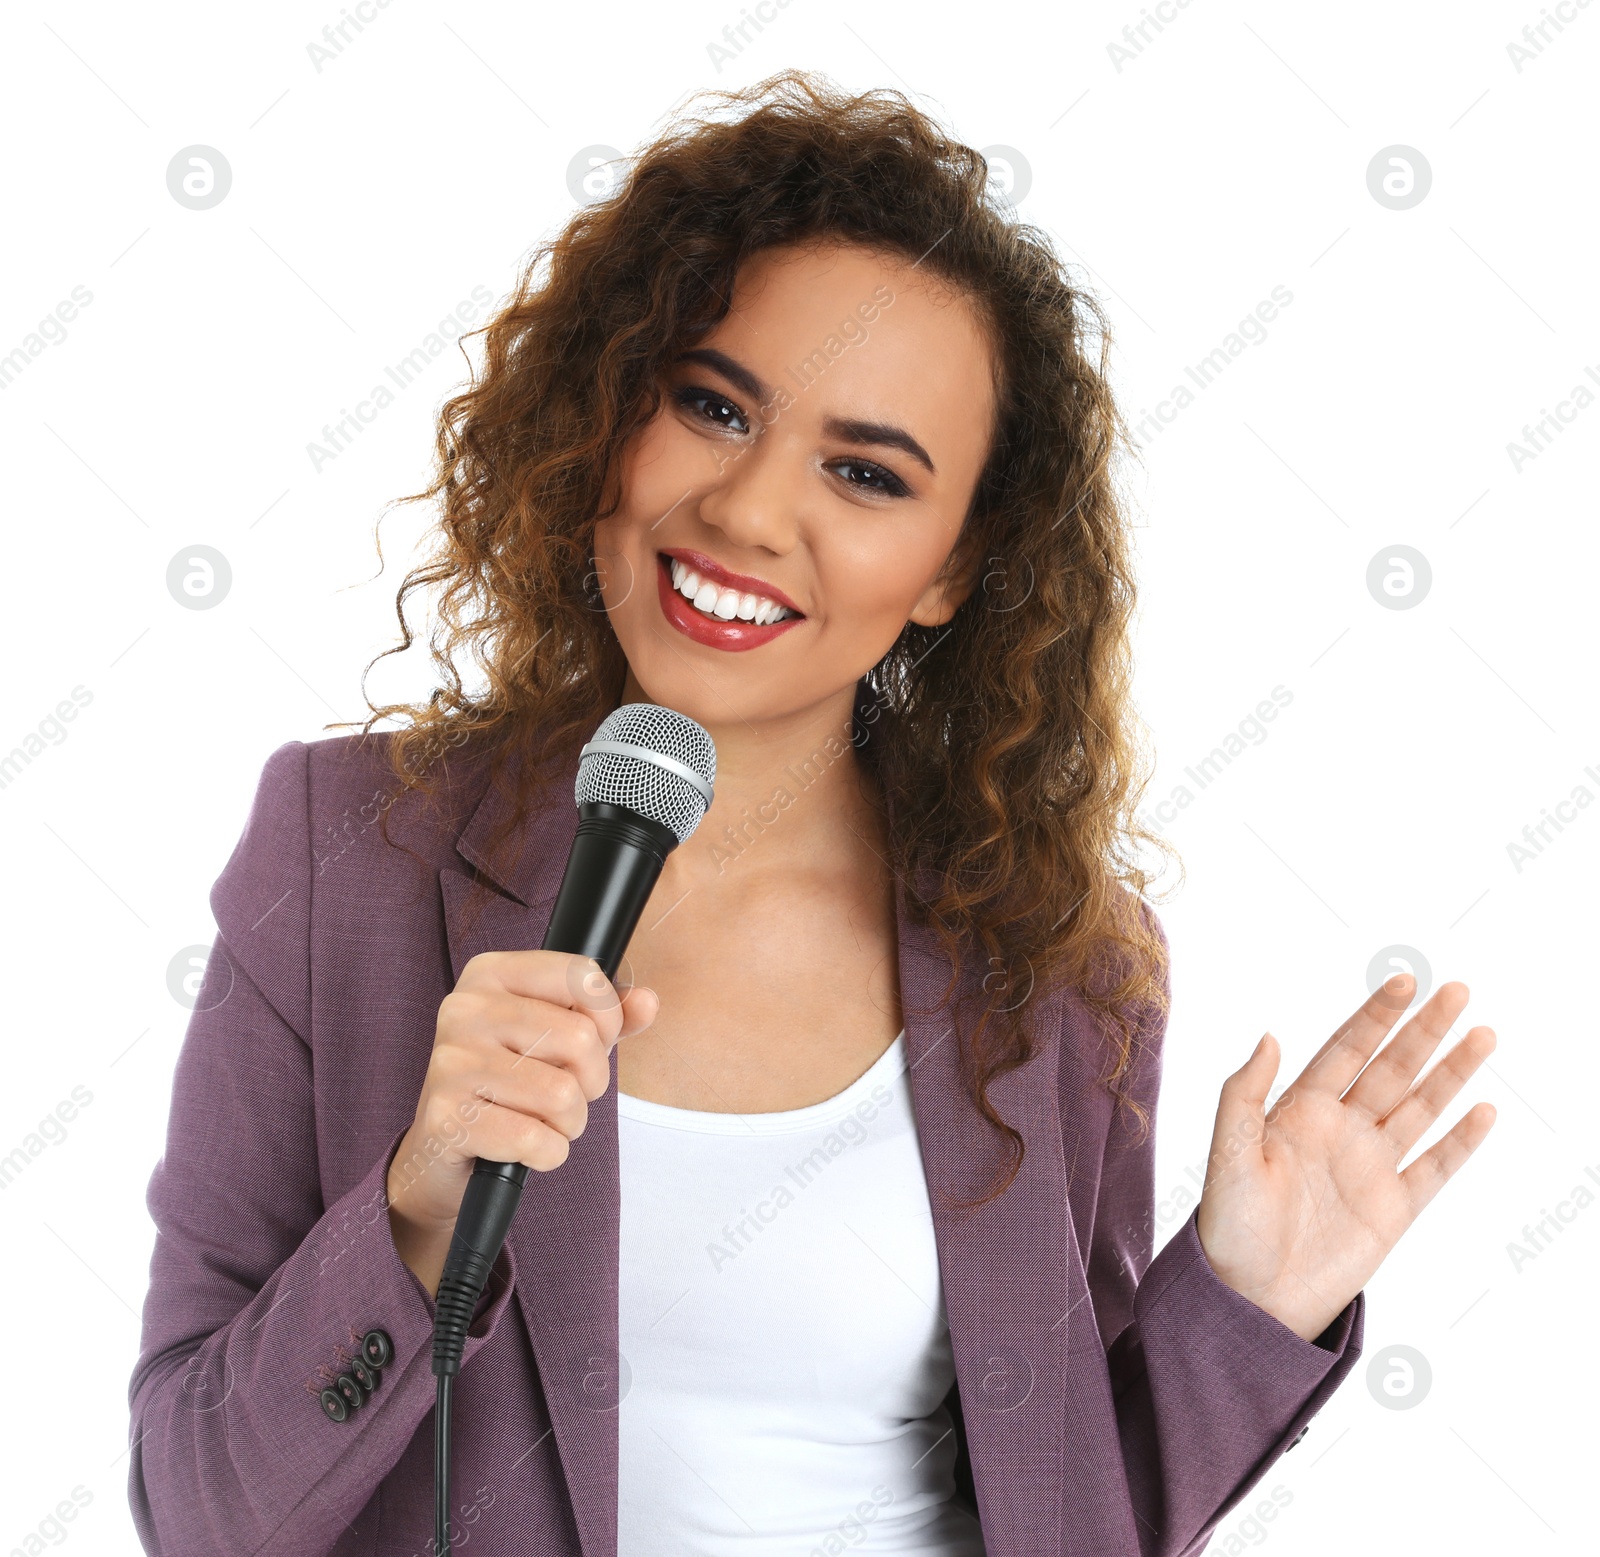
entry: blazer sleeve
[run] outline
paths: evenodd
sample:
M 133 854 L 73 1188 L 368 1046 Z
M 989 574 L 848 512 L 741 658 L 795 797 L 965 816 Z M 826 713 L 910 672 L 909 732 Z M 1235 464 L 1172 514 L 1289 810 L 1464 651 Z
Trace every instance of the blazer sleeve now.
M 1089 1280 L 1109 1364 L 1122 1450 L 1142 1557 L 1192 1557 L 1202 1551 L 1215 1527 L 1286 1451 L 1354 1366 L 1361 1353 L 1366 1293 L 1359 1293 L 1314 1342 L 1307 1341 L 1217 1277 L 1200 1244 L 1195 1211 L 1154 1257 L 1154 1129 L 1166 1020 L 1159 1011 L 1142 1023 L 1140 1056 L 1132 1072 L 1132 1088 L 1153 1123 L 1141 1140 L 1119 1107 L 1108 1139 L 1093 1230 Z M 1143 905 L 1165 948 L 1166 938 L 1155 913 Z
M 397 1255 L 387 1221 L 387 1168 L 406 1131 L 397 1131 L 354 1184 L 328 1199 L 319 1174 L 317 1139 L 349 1122 L 319 1120 L 310 1043 L 311 870 L 307 744 L 289 741 L 267 759 L 244 831 L 210 896 L 219 929 L 176 1065 L 164 1153 L 148 1182 L 147 1205 L 156 1230 L 138 1359 L 130 1381 L 130 1505 L 143 1549 L 170 1557 L 330 1553 L 374 1515 L 373 1494 L 432 1411 L 435 1383 L 431 1370 L 433 1299 Z M 370 1399 L 339 1424 L 324 1414 L 318 1396 L 375 1327 L 388 1333 L 395 1352 Z M 495 1331 L 512 1293 L 516 1270 L 508 1244 L 497 1261 L 464 1348 L 464 1368 Z M 370 1550 L 371 1533 L 359 1528 L 357 1549 Z

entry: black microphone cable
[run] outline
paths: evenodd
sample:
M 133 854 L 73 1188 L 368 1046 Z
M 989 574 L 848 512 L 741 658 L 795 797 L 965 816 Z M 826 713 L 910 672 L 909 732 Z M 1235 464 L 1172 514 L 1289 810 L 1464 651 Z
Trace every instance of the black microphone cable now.
M 581 752 L 575 791 L 580 820 L 542 948 L 591 957 L 612 980 L 669 853 L 692 833 L 712 801 L 717 754 L 709 734 L 692 719 L 652 703 L 624 704 L 605 719 Z M 466 1189 L 435 1299 L 432 1370 L 436 1378 L 435 1431 L 435 1557 L 449 1557 L 450 1416 L 453 1378 L 459 1371 L 470 1322 L 513 1220 L 529 1170 L 526 1164 L 477 1159 Z

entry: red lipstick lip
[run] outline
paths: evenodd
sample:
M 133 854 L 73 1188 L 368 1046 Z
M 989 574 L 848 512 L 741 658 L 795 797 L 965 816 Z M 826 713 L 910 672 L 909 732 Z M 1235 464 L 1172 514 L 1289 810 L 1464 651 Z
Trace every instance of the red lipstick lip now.
M 661 551 L 661 555 L 678 560 L 698 573 L 723 587 L 765 597 L 803 617 L 803 611 L 780 590 L 763 580 L 731 571 L 704 554 L 688 548 L 666 548 Z
M 738 618 L 724 620 L 701 612 L 673 587 L 667 554 L 659 554 L 657 568 L 659 601 L 662 612 L 668 623 L 690 640 L 702 645 L 729 652 L 753 650 L 800 626 L 807 619 L 798 615 L 760 626 Z

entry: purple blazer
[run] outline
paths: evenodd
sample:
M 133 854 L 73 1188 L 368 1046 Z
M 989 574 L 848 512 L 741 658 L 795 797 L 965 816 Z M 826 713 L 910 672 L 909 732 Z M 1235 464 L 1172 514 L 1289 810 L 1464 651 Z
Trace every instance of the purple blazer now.
M 177 1065 L 165 1148 L 146 1198 L 157 1229 L 138 1360 L 130 1381 L 130 1504 L 144 1550 L 172 1557 L 350 1554 L 421 1557 L 432 1544 L 432 1301 L 395 1251 L 386 1216 L 386 1170 L 415 1113 L 441 1002 L 477 951 L 539 946 L 577 822 L 569 770 L 525 828 L 518 864 L 498 866 L 483 851 L 509 800 L 478 759 L 451 752 L 448 806 L 431 816 L 397 793 L 380 734 L 284 743 L 267 759 L 243 833 L 209 896 L 218 932 Z M 973 1213 L 947 1208 L 990 1183 L 995 1139 L 958 1076 L 952 1013 L 938 1002 L 949 972 L 934 935 L 910 923 L 898 886 L 899 958 L 912 1099 L 931 1202 L 954 1359 L 959 1484 L 974 1491 L 989 1557 L 1172 1557 L 1200 1551 L 1213 1528 L 1290 1445 L 1358 1360 L 1364 1293 L 1312 1344 L 1219 1281 L 1202 1252 L 1193 1215 L 1153 1258 L 1153 1133 L 1140 1144 L 1100 1083 L 1104 1042 L 1074 995 L 1040 1001 L 1041 1049 L 990 1089 L 996 1107 L 1026 1138 L 1025 1165 L 1007 1192 Z M 532 1176 L 474 1322 L 454 1391 L 452 1477 L 459 1551 L 613 1557 L 617 1541 L 619 1172 L 614 1058 L 612 1082 L 561 1168 Z M 395 1351 L 371 1400 L 336 1423 L 318 1398 L 372 1328 L 387 1331 Z M 1164 1022 L 1148 1029 L 1137 1093 L 1154 1110 Z

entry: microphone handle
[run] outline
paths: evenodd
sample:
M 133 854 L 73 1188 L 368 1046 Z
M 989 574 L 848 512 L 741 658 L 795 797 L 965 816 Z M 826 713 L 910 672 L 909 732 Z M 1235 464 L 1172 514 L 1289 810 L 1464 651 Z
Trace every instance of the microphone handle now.
M 563 951 L 594 958 L 608 978 L 613 978 L 669 853 L 679 842 L 672 830 L 625 807 L 591 800 L 579 806 L 579 825 L 541 949 Z M 528 1165 L 478 1158 L 464 1195 L 437 1295 L 433 1371 L 436 1375 L 457 1373 L 469 1320 L 512 1223 L 529 1170 Z

